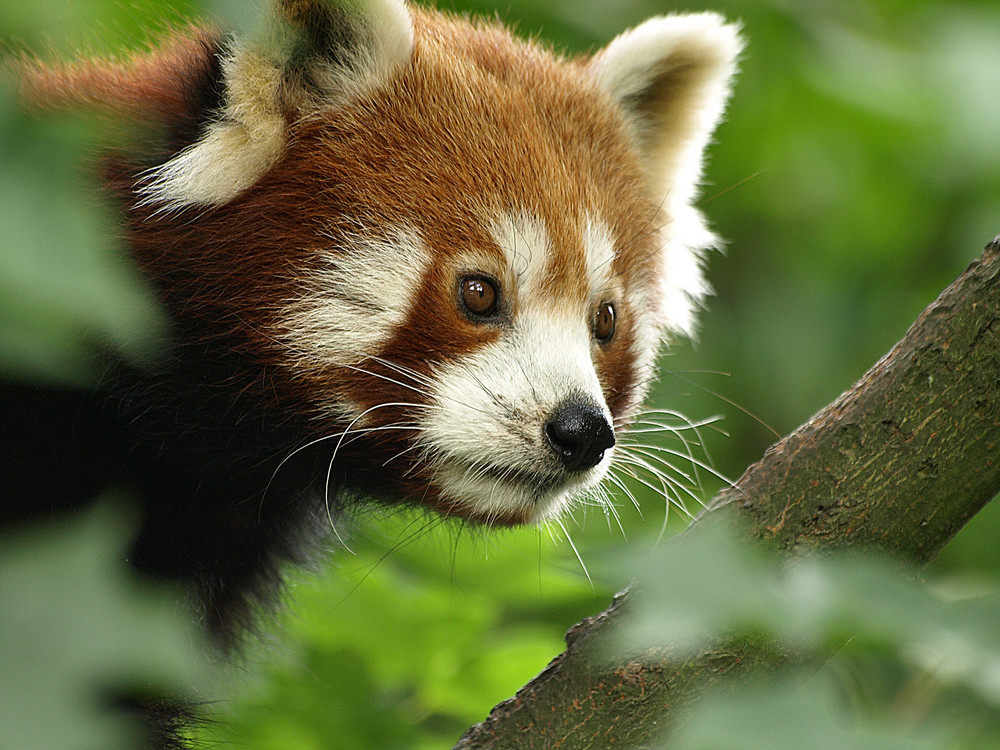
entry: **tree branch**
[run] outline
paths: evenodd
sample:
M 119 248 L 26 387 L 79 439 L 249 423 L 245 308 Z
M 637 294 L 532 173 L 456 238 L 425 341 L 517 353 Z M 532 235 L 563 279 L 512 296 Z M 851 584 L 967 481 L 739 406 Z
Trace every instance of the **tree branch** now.
M 750 535 L 778 551 L 801 547 L 860 547 L 885 551 L 921 564 L 931 560 L 969 519 L 1000 492 L 1000 238 L 996 238 L 970 267 L 921 314 L 902 340 L 849 390 L 794 432 L 777 443 L 732 486 L 718 494 L 694 522 L 691 532 L 719 515 L 734 516 Z M 609 668 L 601 644 L 613 639 L 630 597 L 627 592 L 618 595 L 608 610 L 573 627 L 566 636 L 567 648 L 546 670 L 462 737 L 454 750 L 632 747 L 662 733 L 691 700 L 731 674 L 771 670 L 789 658 L 768 642 L 742 641 L 708 647 L 695 657 L 663 648 Z

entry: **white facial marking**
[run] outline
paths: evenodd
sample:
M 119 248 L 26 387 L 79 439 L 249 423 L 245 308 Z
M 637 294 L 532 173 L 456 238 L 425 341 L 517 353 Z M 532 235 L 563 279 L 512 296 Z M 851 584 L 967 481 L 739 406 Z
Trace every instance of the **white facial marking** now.
M 378 352 L 401 325 L 409 313 L 426 271 L 432 261 L 431 254 L 413 227 L 397 226 L 381 236 L 354 237 L 324 257 L 324 266 L 308 280 L 308 288 L 302 296 L 289 302 L 282 320 L 284 337 L 296 360 L 307 366 L 336 364 L 353 365 Z
M 584 396 L 600 407 L 610 419 L 590 356 L 592 344 L 588 322 L 537 307 L 516 321 L 513 329 L 496 341 L 435 371 L 433 397 L 421 438 L 437 468 L 435 479 L 448 499 L 471 506 L 481 515 L 518 513 L 539 521 L 561 511 L 575 489 L 596 483 L 606 472 L 613 452 L 609 450 L 598 465 L 591 470 L 567 476 L 543 433 L 546 421 L 567 398 Z
M 601 296 L 601 292 L 607 288 L 611 277 L 612 265 L 615 255 L 614 243 L 609 230 L 602 221 L 592 216 L 588 216 L 585 221 L 584 232 L 584 245 L 587 252 L 587 264 L 590 287 L 594 295 Z
M 552 251 L 551 241 L 544 225 L 540 220 L 525 213 L 519 213 L 511 216 L 506 216 L 494 224 L 492 234 L 498 246 L 504 251 L 508 266 L 514 273 L 517 280 L 519 294 L 530 296 L 541 291 L 545 275 L 549 267 Z
M 496 222 L 493 233 L 517 280 L 517 307 L 510 328 L 502 331 L 500 338 L 439 367 L 432 373 L 432 408 L 427 410 L 420 439 L 434 468 L 434 481 L 446 499 L 468 508 L 481 518 L 513 516 L 539 521 L 558 514 L 576 494 L 599 481 L 608 470 L 612 451 L 607 451 L 598 465 L 584 472 L 567 473 L 545 436 L 545 425 L 561 404 L 572 398 L 589 400 L 610 417 L 592 360 L 594 348 L 588 306 L 579 300 L 562 298 L 545 284 L 554 249 L 543 222 L 526 214 L 517 214 Z M 586 268 L 596 296 L 607 283 L 613 251 L 609 233 L 597 220 L 588 220 L 581 235 L 587 246 L 562 250 L 585 253 Z
M 705 297 L 711 293 L 711 288 L 704 276 L 704 256 L 707 249 L 718 247 L 718 239 L 706 228 L 697 208 L 679 207 L 674 210 L 673 221 L 660 232 L 663 244 L 662 265 L 660 275 L 661 312 L 659 323 L 669 333 L 679 333 L 690 338 L 695 337 L 697 316 Z

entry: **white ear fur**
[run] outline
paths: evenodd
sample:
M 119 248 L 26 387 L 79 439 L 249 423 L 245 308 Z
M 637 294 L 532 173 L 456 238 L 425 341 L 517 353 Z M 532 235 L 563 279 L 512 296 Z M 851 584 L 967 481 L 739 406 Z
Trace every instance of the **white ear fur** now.
M 163 210 L 176 210 L 189 206 L 211 206 L 226 203 L 251 186 L 277 161 L 284 149 L 287 125 L 280 107 L 283 72 L 264 57 L 251 51 L 232 52 L 223 60 L 223 72 L 226 83 L 226 100 L 219 120 L 210 124 L 200 139 L 167 162 L 144 175 L 137 190 L 143 204 L 159 205 Z
M 310 70 L 313 81 L 329 101 L 340 101 L 357 95 L 384 80 L 396 69 L 409 61 L 414 44 L 412 20 L 403 0 L 343 0 L 337 1 L 323 0 L 323 4 L 340 6 L 337 10 L 347 19 L 355 39 L 337 49 L 328 50 L 330 57 L 314 56 Z
M 589 70 L 596 81 L 622 109 L 635 133 L 652 198 L 662 204 L 671 223 L 664 229 L 664 257 L 661 324 L 668 329 L 688 335 L 693 335 L 695 311 L 700 299 L 710 291 L 701 271 L 701 251 L 717 245 L 717 240 L 707 228 L 699 211 L 693 205 L 701 175 L 703 152 L 725 108 L 742 43 L 737 28 L 713 12 L 653 18 L 616 38 L 589 62 Z
M 255 41 L 234 44 L 223 59 L 224 104 L 217 120 L 208 125 L 200 139 L 164 164 L 143 175 L 138 191 L 143 204 L 160 206 L 164 210 L 223 205 L 257 182 L 281 158 L 287 138 L 287 112 L 302 117 L 313 111 L 343 103 L 376 86 L 409 61 L 413 46 L 413 24 L 404 0 L 277 0 L 270 27 Z

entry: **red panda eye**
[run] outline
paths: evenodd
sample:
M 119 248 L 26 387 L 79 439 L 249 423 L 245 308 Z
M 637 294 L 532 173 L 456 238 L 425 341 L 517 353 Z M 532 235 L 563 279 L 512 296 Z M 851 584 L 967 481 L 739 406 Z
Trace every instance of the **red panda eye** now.
M 594 322 L 593 330 L 595 338 L 602 343 L 606 343 L 611 340 L 615 332 L 615 310 L 613 305 L 609 303 L 602 303 L 598 308 Z
M 462 279 L 460 291 L 461 301 L 467 312 L 477 317 L 487 317 L 495 315 L 498 310 L 498 292 L 494 282 L 487 278 L 480 276 L 475 276 Z

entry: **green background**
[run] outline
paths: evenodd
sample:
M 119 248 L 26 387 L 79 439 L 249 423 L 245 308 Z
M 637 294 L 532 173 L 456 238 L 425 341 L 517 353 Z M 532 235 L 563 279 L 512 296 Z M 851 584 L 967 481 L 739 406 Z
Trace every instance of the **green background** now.
M 741 22 L 748 42 L 731 107 L 710 150 L 702 207 L 728 245 L 711 259 L 709 274 L 715 289 L 696 344 L 680 342 L 664 356 L 651 406 L 679 411 L 694 421 L 722 418 L 699 432 L 699 452 L 720 476 L 735 478 L 772 443 L 848 387 L 898 339 L 923 307 L 969 263 L 1000 228 L 1000 9 L 994 1 L 904 0 L 817 2 L 775 0 L 674 4 L 634 0 L 440 3 L 440 7 L 494 14 L 573 53 L 593 50 L 651 14 L 711 8 Z M 202 676 L 173 635 L 156 640 L 179 675 L 158 666 L 160 654 L 121 635 L 138 629 L 99 596 L 48 596 L 52 629 L 29 640 L 42 652 L 58 640 L 69 654 L 123 642 L 119 666 L 141 664 L 160 680 L 197 684 L 217 717 L 201 738 L 257 748 L 444 748 L 560 653 L 566 628 L 606 606 L 612 593 L 646 567 L 662 533 L 666 509 L 661 495 L 632 482 L 642 514 L 621 497 L 618 520 L 593 509 L 579 509 L 559 527 L 490 533 L 445 525 L 420 514 L 363 517 L 325 565 L 291 574 L 288 608 L 263 624 L 234 673 Z M 0 85 L 0 374 L 22 378 L 80 380 L 93 376 L 92 353 L 109 343 L 137 360 L 155 349 L 161 321 L 140 280 L 123 259 L 108 212 L 89 172 L 109 134 L 93 119 L 60 115 L 40 119 L 17 109 L 9 84 Z M 993 747 L 995 706 L 988 695 L 907 655 L 917 647 L 899 627 L 887 637 L 864 640 L 811 683 L 815 699 L 846 709 L 835 717 L 847 747 L 860 747 L 856 724 L 876 724 L 887 746 Z M 0 1 L 0 45 L 64 57 L 137 48 L 182 19 L 202 16 L 244 24 L 258 3 L 79 0 Z M 925 574 L 933 589 L 950 599 L 995 593 L 1000 574 L 1000 511 L 988 506 Z M 68 531 L 60 527 L 50 542 L 0 537 L 0 614 L 21 612 L 65 576 L 55 569 Z M 773 729 L 808 694 L 782 683 L 718 710 L 739 725 L 742 739 L 727 744 L 723 722 L 709 723 L 716 739 L 689 738 L 691 747 L 740 747 L 753 720 Z M 25 729 L 80 708 L 88 683 L 82 676 L 78 692 L 65 701 L 0 702 L 0 749 L 54 746 Z M 0 631 L 0 696 L 24 692 L 23 670 L 38 662 Z M 73 537 L 119 545 L 123 532 L 100 516 L 82 519 Z M 96 573 L 79 584 L 100 593 L 129 587 L 95 562 Z M 894 623 L 927 615 L 936 604 L 900 600 Z M 57 694 L 66 677 L 54 670 L 35 687 L 38 695 Z M 969 622 L 1000 622 L 1000 607 L 985 603 Z M 776 736 L 755 746 L 808 747 L 803 738 Z M 972 662 L 993 663 L 988 639 L 974 642 Z M 721 481 L 698 469 L 698 493 L 712 494 Z M 711 555 L 684 574 L 695 579 L 713 568 Z M 725 592 L 727 583 L 706 577 L 704 586 Z M 872 600 L 896 601 L 879 589 Z M 840 736 L 819 726 L 811 735 Z M 65 743 L 87 748 L 87 738 Z

